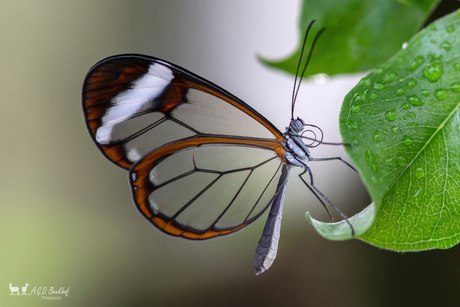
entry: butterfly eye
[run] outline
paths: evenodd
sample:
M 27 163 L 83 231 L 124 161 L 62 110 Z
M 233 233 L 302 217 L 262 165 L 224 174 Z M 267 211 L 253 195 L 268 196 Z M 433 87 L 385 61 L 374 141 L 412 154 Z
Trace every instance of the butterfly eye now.
M 293 132 L 291 133 L 297 134 L 301 132 L 304 128 L 304 123 L 301 119 L 297 118 L 296 120 L 292 120 L 290 123 L 289 130 Z

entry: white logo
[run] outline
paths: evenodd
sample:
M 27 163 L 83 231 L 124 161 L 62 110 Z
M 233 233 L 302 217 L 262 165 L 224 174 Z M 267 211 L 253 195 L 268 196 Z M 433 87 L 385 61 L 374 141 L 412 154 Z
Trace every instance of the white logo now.
M 22 293 L 19 293 L 19 287 L 13 287 L 11 282 L 10 284 L 9 282 L 9 288 L 11 292 L 10 296 L 11 295 L 30 295 L 32 294 L 27 294 L 27 288 L 29 285 L 28 283 L 24 284 L 26 285 L 22 287 Z
M 38 286 L 40 287 L 35 287 L 27 294 L 27 287 L 31 285 L 26 282 L 22 288 L 22 292 L 20 294 L 20 287 L 14 286 L 10 282 L 9 285 L 10 294 L 15 296 L 20 295 L 29 295 L 29 296 L 33 294 L 42 299 L 49 300 L 61 300 L 63 296 L 67 297 L 70 291 L 70 287 L 64 288 L 66 287 L 61 287 L 57 288 L 53 287 L 46 287 Z

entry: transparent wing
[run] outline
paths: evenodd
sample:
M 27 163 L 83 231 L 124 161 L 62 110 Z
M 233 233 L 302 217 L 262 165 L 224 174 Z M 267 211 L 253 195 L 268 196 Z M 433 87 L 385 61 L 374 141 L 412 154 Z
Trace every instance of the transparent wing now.
M 236 97 L 210 82 L 178 66 L 156 58 L 140 55 L 129 54 L 113 56 L 103 60 L 90 69 L 84 82 L 82 97 L 84 114 L 88 129 L 95 143 L 107 158 L 126 169 L 153 150 L 171 142 L 201 137 L 224 136 L 250 140 L 283 140 L 282 134 L 261 115 Z
M 205 239 L 230 233 L 240 229 L 257 219 L 273 201 L 277 191 L 284 163 L 278 142 L 261 142 L 256 145 L 241 141 L 229 139 L 210 140 L 210 138 L 203 138 L 198 140 L 173 143 L 162 147 L 146 156 L 134 165 L 130 171 L 130 179 L 135 203 L 144 216 L 163 231 L 169 234 L 194 239 Z

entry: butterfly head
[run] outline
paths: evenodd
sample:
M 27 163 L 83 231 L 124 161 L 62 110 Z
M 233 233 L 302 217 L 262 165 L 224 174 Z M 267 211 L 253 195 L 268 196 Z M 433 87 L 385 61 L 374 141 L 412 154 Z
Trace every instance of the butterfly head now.
M 296 118 L 298 119 L 292 119 L 288 128 L 287 129 L 289 133 L 295 134 L 299 134 L 304 130 L 305 124 L 303 120 L 298 117 Z

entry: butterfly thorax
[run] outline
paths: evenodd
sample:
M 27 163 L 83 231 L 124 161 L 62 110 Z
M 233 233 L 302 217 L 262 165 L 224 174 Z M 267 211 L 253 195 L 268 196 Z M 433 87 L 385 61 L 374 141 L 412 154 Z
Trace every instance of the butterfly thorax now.
M 285 139 L 283 144 L 285 151 L 284 155 L 287 162 L 293 165 L 298 166 L 303 168 L 308 167 L 307 162 L 311 160 L 311 156 L 307 145 L 303 142 L 301 134 L 303 132 L 305 124 L 302 119 L 298 118 L 296 119 L 292 119 L 289 126 L 286 131 L 283 135 Z

